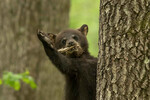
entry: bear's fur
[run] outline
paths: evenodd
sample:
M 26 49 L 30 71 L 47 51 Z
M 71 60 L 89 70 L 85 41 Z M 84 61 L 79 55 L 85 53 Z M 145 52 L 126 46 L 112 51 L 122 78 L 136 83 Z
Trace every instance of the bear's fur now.
M 42 43 L 44 47 L 46 53 L 49 58 L 52 62 L 66 77 L 66 99 L 64 100 L 95 100 L 96 98 L 96 74 L 97 58 L 94 57 L 89 54 L 88 49 L 88 44 L 86 36 L 88 32 L 88 26 L 84 24 L 78 29 L 68 29 L 63 31 L 56 35 L 55 35 L 51 33 L 46 33 L 39 31 L 38 31 L 37 35 L 39 39 Z

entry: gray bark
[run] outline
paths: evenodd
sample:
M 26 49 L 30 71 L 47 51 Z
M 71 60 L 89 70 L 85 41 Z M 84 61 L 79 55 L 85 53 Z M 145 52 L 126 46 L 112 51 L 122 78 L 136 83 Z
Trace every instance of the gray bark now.
M 63 88 L 64 84 L 64 80 L 62 76 L 58 70 L 51 64 L 41 44 L 36 35 L 37 30 L 40 29 L 44 31 L 56 33 L 63 29 L 68 27 L 69 14 L 70 0 L 0 0 L 0 77 L 2 77 L 2 72 L 7 71 L 12 71 L 17 73 L 20 72 L 24 72 L 26 68 L 27 69 L 29 70 L 31 74 L 35 79 L 37 84 L 38 84 L 38 88 L 36 90 L 32 90 L 28 85 L 22 84 L 22 86 L 21 90 L 17 92 L 13 90 L 13 89 L 6 86 L 0 86 L 0 100 L 61 100 L 64 96 L 64 90 Z
M 150 100 L 150 0 L 101 0 L 100 7 L 100 17 L 99 46 L 99 59 L 97 71 L 97 100 Z

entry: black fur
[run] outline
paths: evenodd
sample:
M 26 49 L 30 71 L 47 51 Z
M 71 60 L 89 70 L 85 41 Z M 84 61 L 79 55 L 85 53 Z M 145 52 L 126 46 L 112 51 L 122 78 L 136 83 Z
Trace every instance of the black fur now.
M 92 57 L 89 53 L 88 50 L 88 44 L 86 36 L 88 31 L 88 26 L 86 25 L 82 25 L 81 28 L 77 29 L 78 30 L 71 29 L 65 30 L 61 32 L 56 36 L 57 35 L 52 34 L 51 39 L 48 35 L 50 34 L 46 34 L 42 32 L 38 32 L 38 37 L 43 44 L 45 51 L 47 55 L 52 62 L 66 77 L 66 100 L 96 100 L 96 74 L 97 58 Z M 80 45 L 84 52 L 79 56 L 76 56 L 75 54 L 71 56 L 67 56 L 63 55 L 56 50 L 67 47 L 70 43 L 74 43 L 73 44 L 77 43 Z M 65 41 L 62 40 L 65 39 Z M 54 43 L 51 42 L 54 41 Z M 73 36 L 75 35 L 76 37 Z

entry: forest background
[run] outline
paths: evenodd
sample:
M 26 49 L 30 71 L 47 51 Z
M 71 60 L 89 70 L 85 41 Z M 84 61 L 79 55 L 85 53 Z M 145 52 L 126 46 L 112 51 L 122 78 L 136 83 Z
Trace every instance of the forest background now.
M 62 30 L 66 28 L 71 28 L 75 29 L 79 28 L 82 24 L 87 24 L 89 28 L 89 31 L 87 36 L 89 44 L 89 50 L 91 54 L 96 57 L 98 56 L 98 41 L 99 19 L 99 6 L 100 0 L 32 0 L 34 1 L 27 0 L 21 1 L 23 0 L 5 0 L 7 1 L 0 0 L 0 36 L 1 34 L 0 41 L 0 85 L 0 100 L 59 100 L 63 100 L 65 91 L 65 81 L 63 75 L 59 72 L 57 68 L 55 68 L 49 60 L 44 51 L 42 45 L 37 38 L 36 33 L 37 29 L 41 29 L 44 31 L 57 33 Z M 28 77 L 28 82 L 26 79 L 26 83 L 30 82 L 32 86 L 30 86 L 21 81 L 21 84 L 19 84 L 17 79 L 21 77 L 19 76 L 24 74 L 28 76 L 29 73 L 32 77 L 37 85 L 37 89 L 32 89 L 31 87 L 35 87 L 30 77 Z M 14 85 L 14 89 L 4 84 L 3 76 L 4 78 L 4 73 L 6 74 L 5 78 L 9 84 Z M 69 8 L 69 18 L 67 9 L 68 10 Z M 60 12 L 63 8 L 64 12 Z M 11 83 L 12 80 L 15 83 Z M 11 77 L 10 80 L 7 78 Z M 11 73 L 7 73 L 4 72 L 9 72 Z

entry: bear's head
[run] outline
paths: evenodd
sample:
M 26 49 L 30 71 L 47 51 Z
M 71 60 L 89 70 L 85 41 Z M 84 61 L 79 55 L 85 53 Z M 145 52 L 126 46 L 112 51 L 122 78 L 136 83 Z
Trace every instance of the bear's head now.
M 83 25 L 78 29 L 69 29 L 62 31 L 56 35 L 51 33 L 49 34 L 51 37 L 51 41 L 53 41 L 54 47 L 61 53 L 66 56 L 73 57 L 78 57 L 82 55 L 84 53 L 88 52 L 88 44 L 86 36 L 87 36 L 88 30 L 88 26 L 84 24 L 85 25 Z

